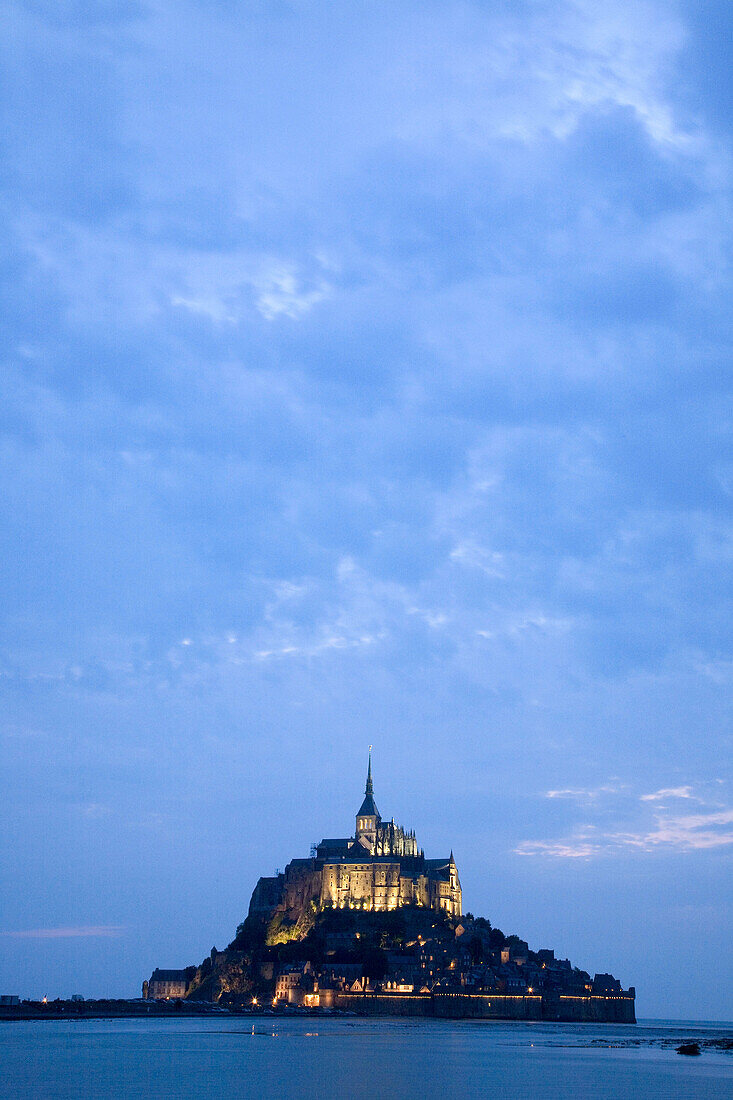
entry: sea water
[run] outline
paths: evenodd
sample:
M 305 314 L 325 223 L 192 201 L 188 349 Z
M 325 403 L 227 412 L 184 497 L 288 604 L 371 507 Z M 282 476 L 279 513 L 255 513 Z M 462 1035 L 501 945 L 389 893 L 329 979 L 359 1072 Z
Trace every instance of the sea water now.
M 715 1099 L 733 1097 L 733 1054 L 723 1050 L 723 1040 L 733 1038 L 733 1029 L 714 1024 L 649 1022 L 638 1025 L 593 1025 L 341 1017 L 223 1017 L 0 1022 L 0 1096 L 18 1098 L 135 1098 L 149 1096 L 172 1098 L 268 1098 L 341 1097 L 356 1100 L 482 1098 L 511 1098 L 515 1100 L 640 1097 L 644 1100 Z M 674 1050 L 684 1040 L 698 1040 L 704 1052 L 700 1057 L 683 1057 Z

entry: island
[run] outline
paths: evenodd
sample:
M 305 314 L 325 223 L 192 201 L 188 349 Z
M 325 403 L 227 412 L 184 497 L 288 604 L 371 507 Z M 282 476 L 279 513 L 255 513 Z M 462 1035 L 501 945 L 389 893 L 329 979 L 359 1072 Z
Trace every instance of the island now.
M 217 1003 L 220 1007 L 293 1011 L 340 1010 L 362 1014 L 582 1022 L 635 1023 L 635 992 L 607 973 L 589 974 L 547 948 L 532 950 L 518 935 L 506 935 L 485 918 L 463 913 L 461 884 L 453 852 L 446 858 L 426 858 L 413 832 L 382 818 L 375 803 L 370 753 L 364 798 L 356 814 L 354 836 L 322 840 L 306 858 L 294 858 L 283 871 L 257 881 L 246 917 L 226 950 L 214 949 L 200 965 L 178 970 L 156 969 L 143 984 L 143 997 L 149 1002 Z

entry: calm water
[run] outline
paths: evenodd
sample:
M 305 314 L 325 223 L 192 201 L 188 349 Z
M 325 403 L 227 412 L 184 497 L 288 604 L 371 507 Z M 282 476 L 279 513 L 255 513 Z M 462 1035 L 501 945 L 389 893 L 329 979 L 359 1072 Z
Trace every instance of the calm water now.
M 203 1097 L 301 1098 L 313 1096 L 379 1100 L 383 1098 L 538 1098 L 598 1098 L 641 1097 L 645 1100 L 688 1098 L 699 1100 L 733 1097 L 733 1054 L 707 1049 L 699 1059 L 678 1056 L 671 1044 L 684 1039 L 731 1038 L 732 1030 L 720 1025 L 646 1023 L 635 1027 L 615 1025 L 563 1025 L 341 1018 L 264 1018 L 0 1022 L 0 1094 L 4 1097 L 64 1098 Z

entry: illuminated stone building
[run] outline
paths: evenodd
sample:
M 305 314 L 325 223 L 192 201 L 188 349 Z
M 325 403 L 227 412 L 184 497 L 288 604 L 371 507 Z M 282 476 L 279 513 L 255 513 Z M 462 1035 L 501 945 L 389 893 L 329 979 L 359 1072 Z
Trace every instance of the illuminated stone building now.
M 427 859 L 418 845 L 414 832 L 405 830 L 392 820 L 384 822 L 375 804 L 370 757 L 364 799 L 356 815 L 354 837 L 325 839 L 313 849 L 310 859 L 296 859 L 290 862 L 283 873 L 259 880 L 250 903 L 250 914 L 280 914 L 285 922 L 295 924 L 308 909 L 353 908 L 372 910 L 392 910 L 409 904 L 442 911 L 454 917 L 461 916 L 461 888 L 453 853 L 446 859 Z
M 190 968 L 186 970 L 166 970 L 155 968 L 149 980 L 143 983 L 143 998 L 147 1000 L 170 999 L 184 998 L 188 990 L 195 968 Z

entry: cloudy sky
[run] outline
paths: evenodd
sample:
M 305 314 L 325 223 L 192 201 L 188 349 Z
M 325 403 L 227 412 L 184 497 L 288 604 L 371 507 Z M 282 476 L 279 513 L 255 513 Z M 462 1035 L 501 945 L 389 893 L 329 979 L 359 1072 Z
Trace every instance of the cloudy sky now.
M 324 837 L 348 833 L 363 790 L 367 745 L 374 743 L 375 794 L 382 814 L 415 829 L 429 856 L 456 852 L 466 908 L 585 967 L 637 985 L 640 1016 L 733 1018 L 729 973 L 733 794 L 730 781 L 731 567 L 733 556 L 730 366 L 731 234 L 731 5 L 724 0 L 447 0 L 98 1 L 5 0 L 0 190 L 2 246 L 0 704 L 3 823 L 0 985 L 23 995 L 133 995 L 154 966 L 186 966 L 230 940 L 257 880 Z

